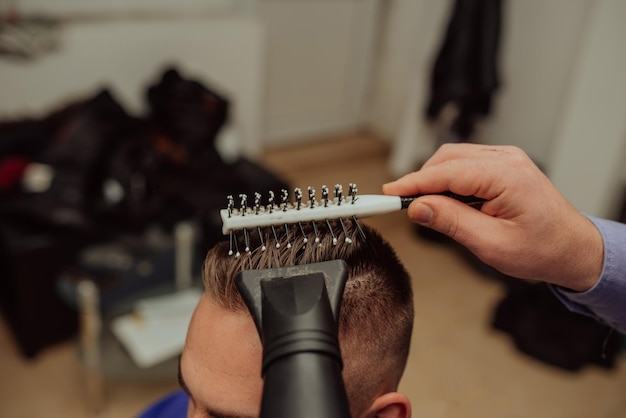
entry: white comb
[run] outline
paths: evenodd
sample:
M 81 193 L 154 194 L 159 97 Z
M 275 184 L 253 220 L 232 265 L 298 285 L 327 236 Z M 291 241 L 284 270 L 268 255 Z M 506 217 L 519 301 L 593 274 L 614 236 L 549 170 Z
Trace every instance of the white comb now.
M 384 214 L 407 208 L 411 202 L 419 196 L 405 197 L 369 194 L 357 196 L 356 184 L 350 183 L 348 196 L 344 197 L 341 185 L 335 185 L 335 196 L 330 198 L 328 187 L 322 186 L 322 199 L 316 199 L 314 188 L 308 187 L 309 200 L 305 203 L 302 199 L 302 191 L 298 187 L 294 190 L 296 202 L 288 202 L 288 192 L 283 189 L 280 203 L 274 203 L 274 192 L 269 192 L 267 205 L 262 206 L 260 201 L 261 195 L 256 192 L 253 205 L 249 207 L 246 195 L 240 195 L 240 205 L 236 208 L 233 196 L 228 196 L 228 209 L 223 209 L 219 212 L 223 222 L 222 231 L 224 235 L 241 230 L 251 230 L 258 227 L 263 227 L 346 218 L 352 219 Z M 462 196 L 447 192 L 442 194 L 454 198 L 470 205 L 483 203 L 485 200 L 469 196 Z

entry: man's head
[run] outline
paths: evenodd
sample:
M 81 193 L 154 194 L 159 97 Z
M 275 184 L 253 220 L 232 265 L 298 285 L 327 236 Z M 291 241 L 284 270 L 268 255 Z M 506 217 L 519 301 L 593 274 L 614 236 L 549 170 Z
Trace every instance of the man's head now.
M 410 416 L 410 405 L 403 395 L 395 393 L 407 361 L 413 318 L 413 306 L 410 279 L 391 247 L 372 229 L 363 226 L 366 238 L 361 238 L 353 225 L 347 223 L 345 231 L 339 224 L 330 223 L 334 234 L 319 225 L 317 231 L 310 225 L 262 231 L 262 241 L 256 233 L 248 237 L 252 252 L 236 257 L 228 255 L 228 242 L 220 243 L 210 250 L 205 261 L 203 277 L 206 291 L 195 312 L 190 324 L 186 343 L 181 360 L 181 377 L 191 396 L 189 416 L 217 418 L 257 416 L 260 406 L 262 387 L 261 365 L 262 347 L 255 325 L 235 285 L 235 277 L 241 270 L 283 267 L 339 259 L 343 259 L 348 264 L 348 278 L 342 300 L 339 322 L 339 338 L 344 366 L 343 376 L 353 417 L 372 417 L 384 412 L 394 416 Z M 237 246 L 243 250 L 247 243 L 241 235 Z M 344 243 L 345 233 L 353 239 L 352 243 Z M 333 245 L 333 234 L 339 242 Z M 261 251 L 262 243 L 268 248 Z M 278 237 L 280 248 L 275 245 Z

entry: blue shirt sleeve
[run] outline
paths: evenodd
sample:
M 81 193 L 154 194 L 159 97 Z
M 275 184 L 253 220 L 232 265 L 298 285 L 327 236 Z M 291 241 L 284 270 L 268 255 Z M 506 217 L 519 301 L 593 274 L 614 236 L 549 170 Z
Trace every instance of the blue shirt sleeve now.
M 600 232 L 604 243 L 604 258 L 603 269 L 599 280 L 592 288 L 584 292 L 576 292 L 556 286 L 551 286 L 556 296 L 572 311 L 594 317 L 609 325 L 620 332 L 626 334 L 626 225 L 621 223 L 589 216 L 589 219 L 593 222 Z

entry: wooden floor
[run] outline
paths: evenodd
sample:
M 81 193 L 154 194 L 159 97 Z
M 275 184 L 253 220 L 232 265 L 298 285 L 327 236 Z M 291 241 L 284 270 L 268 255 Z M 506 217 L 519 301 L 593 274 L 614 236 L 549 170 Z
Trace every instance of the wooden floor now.
M 439 418 L 626 418 L 626 365 L 623 357 L 615 370 L 608 371 L 591 366 L 576 374 L 560 371 L 518 353 L 507 336 L 490 330 L 489 323 L 495 305 L 502 296 L 502 286 L 496 281 L 487 279 L 454 248 L 418 238 L 403 212 L 368 219 L 364 222 L 377 227 L 392 244 L 412 275 L 414 283 L 416 316 L 411 355 L 401 388 L 412 400 L 414 417 Z M 48 349 L 34 361 L 24 361 L 19 355 L 4 324 L 0 320 L 0 417 L 39 416 L 49 418 L 81 418 L 90 416 L 84 404 L 82 381 L 74 342 L 68 342 Z M 379 141 L 363 135 L 349 135 L 344 137 L 317 141 L 287 149 L 273 150 L 262 157 L 265 164 L 293 185 L 299 187 L 357 183 L 360 193 L 378 193 L 383 182 L 389 181 L 387 168 L 388 148 Z M 146 384 L 108 380 L 106 405 L 99 417 L 133 417 L 147 405 L 177 387 L 173 375 L 171 381 Z

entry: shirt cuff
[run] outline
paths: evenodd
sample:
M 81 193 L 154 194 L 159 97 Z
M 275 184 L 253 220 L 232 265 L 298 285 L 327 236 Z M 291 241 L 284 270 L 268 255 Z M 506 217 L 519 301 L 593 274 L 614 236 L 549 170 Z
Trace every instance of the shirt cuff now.
M 550 286 L 557 297 L 572 311 L 598 318 L 622 333 L 626 333 L 626 225 L 616 222 L 588 216 L 591 221 L 599 231 L 602 237 L 604 246 L 604 259 L 602 273 L 597 283 L 589 290 L 582 292 L 577 292 L 552 285 Z

